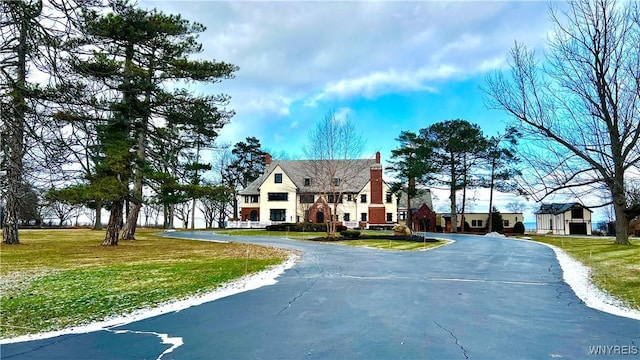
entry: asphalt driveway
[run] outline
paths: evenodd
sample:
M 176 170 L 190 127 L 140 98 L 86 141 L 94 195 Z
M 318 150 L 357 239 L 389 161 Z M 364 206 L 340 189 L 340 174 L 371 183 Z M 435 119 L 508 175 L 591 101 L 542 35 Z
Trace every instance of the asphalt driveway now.
M 562 280 L 562 273 L 552 250 L 542 245 L 506 239 L 459 235 L 451 237 L 456 243 L 425 252 L 403 252 L 376 250 L 272 238 L 251 238 L 231 237 L 198 232 L 174 234 L 179 236 L 251 242 L 302 250 L 300 262 L 280 276 L 277 284 L 246 292 L 180 311 L 97 332 L 1 345 L 1 359 L 215 359 L 526 359 L 640 358 L 640 321 L 616 316 L 586 307 Z

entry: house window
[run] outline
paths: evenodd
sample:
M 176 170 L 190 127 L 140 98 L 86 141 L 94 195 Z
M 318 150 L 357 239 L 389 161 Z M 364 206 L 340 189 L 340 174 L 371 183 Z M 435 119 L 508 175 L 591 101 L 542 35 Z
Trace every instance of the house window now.
M 471 223 L 472 227 L 482 227 L 483 225 L 483 221 L 481 220 L 472 220 Z
M 300 203 L 313 203 L 314 201 L 314 195 L 312 194 L 301 194 L 300 197 Z
M 503 225 L 504 227 L 508 227 L 510 226 L 509 223 L 510 223 L 509 220 L 503 220 Z
M 328 194 L 327 197 L 327 202 L 332 204 L 335 203 L 342 203 L 342 196 L 338 196 L 337 194 Z
M 282 183 L 282 173 L 278 173 L 274 174 L 274 179 L 275 183 Z
M 350 213 L 346 213 L 343 215 L 344 221 L 350 221 Z
M 245 203 L 258 203 L 258 195 L 248 195 L 246 196 L 245 197 Z
M 353 201 L 353 195 L 351 194 L 347 194 L 347 201 Z
M 336 186 L 340 186 L 340 178 L 333 178 L 333 185 Z
M 406 212 L 402 212 L 398 215 L 400 216 L 400 220 L 406 220 Z
M 386 201 L 387 203 L 391 203 L 392 201 L 392 194 L 390 193 L 386 193 Z
M 360 198 L 360 202 L 362 203 L 366 203 L 367 201 L 367 195 L 365 194 L 361 194 Z
M 571 217 L 574 219 L 583 219 L 584 217 L 583 213 L 584 213 L 583 209 L 581 208 L 575 208 L 571 210 Z
M 270 220 L 273 221 L 285 221 L 286 219 L 286 209 L 270 209 Z
M 393 214 L 391 213 L 387 213 L 386 216 L 386 221 L 388 222 L 392 222 L 393 220 Z
M 311 184 L 311 178 L 304 178 L 304 186 L 310 186 Z
M 367 219 L 367 213 L 361 213 L 361 221 L 365 221 L 366 223 Z
M 288 193 L 268 193 L 268 201 L 288 201 Z

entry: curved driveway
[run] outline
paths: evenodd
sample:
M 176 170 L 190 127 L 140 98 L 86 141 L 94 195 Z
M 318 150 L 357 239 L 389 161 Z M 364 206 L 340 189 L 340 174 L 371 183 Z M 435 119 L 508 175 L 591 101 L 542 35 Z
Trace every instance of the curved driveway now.
M 562 280 L 561 270 L 552 250 L 539 244 L 506 239 L 459 235 L 451 237 L 456 243 L 425 252 L 402 252 L 367 249 L 282 239 L 233 237 L 197 232 L 173 234 L 179 236 L 251 242 L 301 250 L 301 261 L 278 278 L 278 283 L 180 311 L 97 332 L 3 345 L 0 349 L 2 359 L 156 359 L 172 345 L 162 343 L 157 333 L 182 338 L 183 344 L 162 355 L 162 359 L 492 359 L 546 358 L 579 359 L 591 357 L 606 359 L 639 359 L 640 321 L 615 316 L 586 307 Z

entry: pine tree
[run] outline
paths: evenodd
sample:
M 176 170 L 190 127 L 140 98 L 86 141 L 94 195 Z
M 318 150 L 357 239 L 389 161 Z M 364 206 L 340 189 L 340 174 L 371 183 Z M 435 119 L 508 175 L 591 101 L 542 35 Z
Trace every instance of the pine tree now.
M 153 164 L 162 164 L 162 151 L 150 149 L 148 143 L 155 143 L 161 148 L 183 142 L 176 155 L 189 160 L 193 169 L 199 160 L 188 153 L 187 147 L 192 146 L 198 148 L 212 142 L 220 129 L 234 113 L 223 109 L 229 99 L 226 95 L 194 96 L 184 89 L 168 90 L 167 85 L 180 80 L 199 81 L 213 83 L 231 77 L 238 67 L 221 62 L 189 60 L 189 56 L 202 50 L 202 46 L 196 40 L 196 34 L 205 30 L 202 25 L 184 20 L 178 15 L 166 15 L 158 12 L 138 9 L 124 0 L 112 3 L 113 12 L 102 16 L 88 15 L 86 30 L 93 44 L 100 49 L 90 56 L 77 59 L 76 69 L 86 75 L 103 82 L 111 92 L 119 93 L 110 108 L 112 116 L 98 128 L 101 141 L 97 164 L 109 164 L 109 170 L 104 166 L 96 165 L 103 173 L 98 175 L 102 182 L 105 177 L 111 179 L 110 191 L 106 197 L 110 202 L 111 213 L 104 245 L 117 245 L 124 203 L 128 199 L 133 203 L 122 238 L 133 239 L 142 202 L 142 190 L 146 179 L 164 169 L 157 168 L 153 171 Z M 173 131 L 158 131 L 163 126 L 172 127 Z M 164 179 L 170 183 L 178 183 L 177 179 Z M 133 182 L 133 191 L 129 194 L 128 185 Z

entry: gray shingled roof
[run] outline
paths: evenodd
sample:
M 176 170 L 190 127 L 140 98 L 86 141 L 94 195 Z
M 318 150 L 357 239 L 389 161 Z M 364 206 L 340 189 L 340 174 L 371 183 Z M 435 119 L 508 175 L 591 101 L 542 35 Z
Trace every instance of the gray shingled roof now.
M 580 204 L 575 202 L 571 203 L 560 203 L 542 204 L 539 210 L 536 211 L 535 214 L 551 214 L 555 215 L 564 213 L 576 207 L 581 207 L 590 211 L 592 211 Z
M 330 165 L 335 171 L 336 177 L 341 178 L 341 185 L 336 190 L 346 193 L 359 193 L 370 180 L 370 167 L 379 166 L 374 159 L 357 159 L 355 160 L 336 160 L 328 162 L 320 160 L 276 160 L 266 166 L 263 175 L 251 183 L 244 189 L 240 191 L 239 195 L 258 195 L 260 187 L 271 173 L 279 166 L 288 177 L 293 181 L 299 192 L 303 193 L 310 192 L 317 193 L 322 191 L 325 186 L 328 191 L 328 179 L 322 176 L 318 175 L 324 173 L 319 169 L 323 166 Z M 311 186 L 305 186 L 304 183 L 305 178 L 311 178 Z
M 430 209 L 433 209 L 432 196 L 430 189 L 417 189 L 418 193 L 411 200 L 411 208 L 416 209 L 420 208 L 422 204 L 426 204 Z M 398 205 L 399 208 L 406 210 L 407 196 L 406 192 L 401 192 Z

